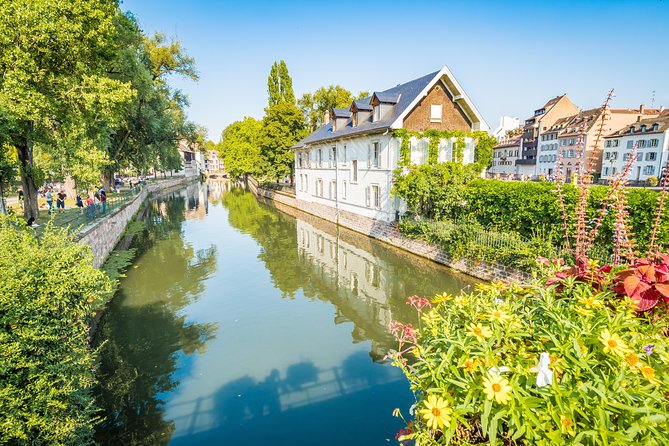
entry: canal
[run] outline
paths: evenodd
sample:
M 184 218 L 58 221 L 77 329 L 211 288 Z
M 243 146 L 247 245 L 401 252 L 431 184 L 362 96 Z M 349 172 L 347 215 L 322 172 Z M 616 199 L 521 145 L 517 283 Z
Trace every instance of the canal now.
M 289 208 L 282 211 L 227 182 L 218 181 L 192 186 L 152 201 L 143 216 L 147 229 L 133 242 L 138 253 L 95 333 L 100 352 L 99 386 L 96 390 L 104 419 L 95 436 L 104 445 L 343 445 L 372 445 L 395 444 L 394 435 L 404 424 L 391 413 L 398 406 L 406 413 L 414 400 L 402 373 L 383 359 L 388 350 L 397 346 L 386 330 L 390 320 L 416 323 L 416 312 L 405 303 L 407 296 L 415 294 L 430 296 L 443 291 L 456 292 L 476 282 L 468 277 Z

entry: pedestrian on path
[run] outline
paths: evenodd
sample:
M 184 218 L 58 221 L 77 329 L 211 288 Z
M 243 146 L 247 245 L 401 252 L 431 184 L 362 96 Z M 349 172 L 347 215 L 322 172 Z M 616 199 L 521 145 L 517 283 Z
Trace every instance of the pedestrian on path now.
M 80 210 L 80 214 L 83 214 L 83 210 L 84 206 L 82 199 L 79 193 L 77 193 L 76 198 L 76 205 L 79 209 Z
M 59 193 L 57 195 L 57 208 L 60 214 L 64 211 L 65 207 L 65 200 L 67 196 L 64 189 L 61 189 Z
M 104 215 L 106 214 L 107 204 L 107 199 L 105 190 L 101 188 L 99 192 L 101 204 L 102 206 L 102 215 Z
M 22 189 L 23 188 L 19 188 L 18 193 L 18 199 L 21 209 L 24 209 L 24 193 Z
M 48 204 L 48 214 L 52 214 L 51 213 L 53 209 L 53 195 L 50 188 L 48 188 L 46 193 L 45 195 L 47 206 Z

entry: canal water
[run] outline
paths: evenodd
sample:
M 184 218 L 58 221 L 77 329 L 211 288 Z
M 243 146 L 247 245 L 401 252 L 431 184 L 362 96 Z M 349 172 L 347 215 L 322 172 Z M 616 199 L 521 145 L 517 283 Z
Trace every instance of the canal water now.
M 472 279 L 295 210 L 279 209 L 224 181 L 195 185 L 153 201 L 143 216 L 148 229 L 135 240 L 137 256 L 96 331 L 101 360 L 98 375 L 101 383 L 96 391 L 104 419 L 97 433 L 97 441 L 106 445 L 358 445 L 395 444 L 394 435 L 404 424 L 391 413 L 398 406 L 406 414 L 413 400 L 407 380 L 383 358 L 396 344 L 386 331 L 390 320 L 416 323 L 416 312 L 405 303 L 407 296 L 415 294 L 430 296 L 441 291 L 456 292 L 475 283 Z

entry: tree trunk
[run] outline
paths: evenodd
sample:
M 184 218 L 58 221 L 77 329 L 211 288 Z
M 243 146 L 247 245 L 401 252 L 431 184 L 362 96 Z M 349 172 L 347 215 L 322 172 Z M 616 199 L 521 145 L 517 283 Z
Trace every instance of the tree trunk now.
M 34 180 L 34 169 L 33 150 L 31 138 L 33 123 L 29 122 L 24 134 L 19 139 L 16 145 L 19 163 L 22 186 L 24 193 L 24 218 L 28 221 L 37 221 L 39 217 L 38 190 Z
M 107 191 L 111 191 L 115 185 L 114 176 L 114 171 L 110 171 L 106 169 L 103 172 L 102 183 L 103 181 L 103 188 Z
M 2 185 L 2 180 L 0 180 L 0 213 L 4 215 L 7 215 L 7 210 L 5 205 L 4 190 L 4 189 Z

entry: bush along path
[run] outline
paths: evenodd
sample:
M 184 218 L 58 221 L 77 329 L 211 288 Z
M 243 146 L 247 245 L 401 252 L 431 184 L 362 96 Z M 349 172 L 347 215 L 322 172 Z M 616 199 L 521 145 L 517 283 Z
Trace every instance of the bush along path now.
M 636 244 L 631 230 L 626 181 L 635 158 L 635 147 L 624 170 L 612 181 L 600 208 L 589 215 L 588 208 L 593 189 L 589 187 L 591 166 L 578 165 L 578 185 L 573 211 L 569 211 L 560 174 L 555 197 L 570 265 L 562 259 L 537 258 L 537 277 L 529 284 L 492 283 L 478 286 L 474 292 L 457 295 L 440 294 L 430 299 L 413 295 L 408 302 L 420 315 L 418 327 L 392 322 L 389 328 L 398 339 L 399 348 L 388 355 L 409 379 L 417 401 L 410 412 L 414 416 L 396 436 L 400 444 L 416 440 L 421 446 L 441 444 L 578 445 L 669 444 L 669 257 L 662 242 L 669 169 L 666 165 L 655 214 L 649 212 L 649 236 L 645 244 Z M 609 263 L 596 262 L 589 255 L 608 217 L 612 218 Z M 398 408 L 394 415 L 405 417 Z M 562 163 L 558 158 L 558 174 Z

